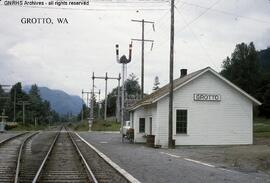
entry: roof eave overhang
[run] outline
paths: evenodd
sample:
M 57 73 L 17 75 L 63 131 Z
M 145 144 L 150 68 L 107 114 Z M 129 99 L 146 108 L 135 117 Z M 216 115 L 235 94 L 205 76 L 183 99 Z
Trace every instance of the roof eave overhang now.
M 219 74 L 215 71 L 213 69 L 209 68 L 210 71 L 215 75 L 225 82 L 233 88 L 235 89 L 242 94 L 247 98 L 252 101 L 254 105 L 262 105 L 262 103 L 256 99 L 240 88 L 228 80 L 224 77 Z
M 210 71 L 219 78 L 235 89 L 246 97 L 253 102 L 254 105 L 262 105 L 262 103 L 247 93 L 243 90 L 238 87 L 231 82 L 225 78 L 209 67 L 209 68 L 188 80 L 182 84 L 175 88 L 174 89 L 173 91 L 175 91 L 192 81 L 199 77 L 205 73 L 209 71 Z M 169 92 L 166 93 L 160 97 L 154 100 L 153 103 L 154 103 L 169 95 Z
M 175 91 L 187 84 L 197 78 L 203 74 L 208 71 L 208 69 L 202 72 L 197 75 L 196 75 L 183 83 L 180 85 L 174 88 L 173 91 Z M 153 101 L 153 103 L 154 103 L 169 95 L 169 92 L 166 93 Z
M 129 111 L 133 111 L 141 107 L 152 104 L 152 102 L 146 102 L 148 103 L 143 103 L 139 105 L 133 107 L 127 110 Z

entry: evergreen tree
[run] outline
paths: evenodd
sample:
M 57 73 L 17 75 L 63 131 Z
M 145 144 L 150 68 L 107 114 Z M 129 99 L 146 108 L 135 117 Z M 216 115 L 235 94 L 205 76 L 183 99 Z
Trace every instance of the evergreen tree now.
M 263 99 L 263 105 L 259 108 L 261 109 L 261 113 L 267 117 L 268 118 L 270 118 L 270 85 L 264 94 Z
M 244 43 L 238 44 L 237 44 L 235 49 L 231 56 L 231 58 L 227 57 L 223 62 L 221 74 L 225 77 L 244 90 L 250 94 L 254 96 L 255 96 L 257 87 L 258 87 L 258 81 L 260 80 L 259 65 L 257 53 L 254 45 L 252 42 L 248 45 Z
M 35 120 L 33 119 L 35 118 L 39 118 L 39 122 L 41 120 L 44 120 L 44 113 L 42 113 L 46 111 L 42 111 L 42 104 L 43 102 L 40 96 L 38 86 L 36 85 L 32 85 L 30 90 L 29 93 L 29 101 L 31 104 L 30 108 L 31 118 L 32 118 L 31 121 Z
M 0 113 L 1 115 L 4 108 L 6 110 L 9 106 L 8 94 L 6 93 L 5 92 L 1 85 L 0 86 Z
M 4 91 L 1 85 L 0 86 L 0 96 L 3 96 L 4 95 Z
M 86 104 L 83 104 L 83 119 L 85 120 L 89 118 L 90 114 L 90 108 L 87 107 Z M 80 121 L 81 120 L 82 110 L 81 110 L 79 114 L 77 116 L 77 120 Z
M 141 90 L 138 80 L 139 80 L 137 76 L 133 73 L 129 75 L 129 79 L 128 77 L 127 80 L 125 82 L 125 87 L 127 95 L 133 95 L 135 96 L 140 95 Z
M 29 101 L 29 96 L 22 90 L 22 86 L 21 82 L 19 82 L 12 86 L 12 87 L 9 94 L 10 97 L 9 102 L 9 106 L 7 109 L 7 115 L 10 117 L 7 119 L 12 120 L 13 120 L 14 112 L 14 100 L 16 104 L 16 106 L 15 104 L 16 112 L 16 121 L 23 121 L 23 117 L 22 106 L 17 104 L 22 101 Z M 26 120 L 29 120 L 27 119 L 29 115 L 27 111 L 28 107 L 27 105 L 25 114 L 26 116 Z

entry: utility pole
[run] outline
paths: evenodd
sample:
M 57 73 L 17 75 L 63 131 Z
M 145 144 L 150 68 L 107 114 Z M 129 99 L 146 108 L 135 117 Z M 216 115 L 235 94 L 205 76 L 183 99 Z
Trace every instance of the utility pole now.
M 1 133 L 5 131 L 5 127 L 4 122 L 5 119 L 9 117 L 7 116 L 5 116 L 5 111 L 4 108 L 1 116 L 0 115 L 1 119 L 1 123 L 0 130 Z
M 123 135 L 124 116 L 125 108 L 125 95 L 124 97 L 125 89 L 125 65 L 131 62 L 132 50 L 132 44 L 129 45 L 129 58 L 127 59 L 125 55 L 121 56 L 120 60 L 119 57 L 119 46 L 120 45 L 116 44 L 116 59 L 118 63 L 122 64 L 122 92 L 121 99 L 122 97 L 121 105 L 122 103 L 121 110 L 121 133 L 122 143 L 124 142 Z
M 30 105 L 31 104 L 27 101 L 18 101 L 20 102 L 16 104 L 21 105 L 22 105 L 23 115 L 23 124 L 25 124 L 25 107 L 26 105 Z
M 107 80 L 111 79 L 112 80 L 120 80 L 121 78 L 120 79 L 120 75 L 119 73 L 119 77 L 108 77 L 108 75 L 106 71 L 105 77 L 98 77 L 94 75 L 94 71 L 93 73 L 93 77 L 92 75 L 93 82 L 94 84 L 94 79 L 104 79 L 105 81 L 105 103 L 104 118 L 105 122 L 107 119 Z M 119 92 L 118 95 L 120 95 Z M 94 90 L 94 85 L 93 88 Z
M 17 92 L 15 87 L 14 90 L 14 97 L 13 106 L 14 104 L 13 108 L 14 106 L 13 117 L 13 122 L 17 121 L 16 120 L 16 94 Z
M 81 118 L 81 122 L 83 122 L 83 117 L 84 113 L 83 104 L 84 104 L 83 95 L 84 91 L 82 89 L 82 105 Z
M 89 107 L 89 93 L 92 93 L 90 92 L 86 92 L 87 97 L 86 102 L 86 106 Z
M 37 118 L 35 117 L 34 119 L 35 123 L 35 128 L 37 125 Z
M 5 92 L 5 88 L 8 88 L 12 86 L 10 85 L 0 85 Z M 4 95 L 5 96 L 0 96 L 0 100 L 7 100 L 10 98 L 8 97 Z M 4 115 L 5 111 L 4 107 L 3 110 L 2 116 Z M 3 122 L 2 125 L 4 125 Z M 3 119 L 4 118 L 2 118 L 2 119 Z M 4 128 L 4 127 L 3 126 L 3 128 Z
M 94 82 L 95 76 L 94 75 L 94 71 L 92 74 L 92 81 L 93 79 L 92 84 L 92 95 L 91 99 L 92 97 L 91 104 L 90 119 L 89 130 L 90 132 L 91 128 L 91 127 L 94 121 L 94 85 L 95 87 Z
M 170 37 L 170 60 L 169 77 L 169 82 L 170 80 L 169 87 L 170 91 L 169 92 L 169 116 L 168 133 L 168 144 L 169 148 L 174 148 L 173 140 L 172 136 L 173 128 L 173 74 L 174 56 L 174 0 L 171 0 L 171 20 Z
M 143 99 L 144 95 L 144 42 L 151 42 L 153 46 L 153 44 L 154 40 L 145 40 L 144 37 L 145 37 L 144 35 L 144 31 L 145 23 L 149 23 L 152 24 L 153 28 L 153 30 L 155 30 L 154 27 L 154 22 L 150 21 L 146 21 L 143 19 L 141 20 L 132 20 L 130 21 L 142 23 L 142 38 L 140 39 L 132 39 L 132 41 L 140 41 L 142 45 L 141 46 L 141 50 L 142 48 L 141 53 L 141 99 Z
M 98 95 L 99 93 L 98 102 L 98 119 L 100 119 L 100 95 L 101 91 L 99 89 Z
M 107 84 L 108 76 L 106 71 L 105 78 L 105 102 L 104 115 L 104 119 L 106 122 L 107 118 L 107 98 L 108 100 L 107 93 Z
M 97 93 L 100 94 L 100 90 L 99 92 L 86 91 L 82 90 L 82 98 L 83 98 L 83 95 L 86 94 L 87 94 L 87 102 L 86 106 L 88 109 L 89 105 L 89 93 L 92 97 L 92 99 L 93 99 L 95 94 Z M 89 116 L 90 114 L 89 119 L 90 117 L 90 123 L 92 123 L 94 118 L 93 116 L 94 114 L 93 107 L 94 103 L 92 102 L 93 100 L 91 100 L 91 106 L 90 111 L 91 109 Z M 89 129 L 91 125 L 92 124 L 89 124 Z M 82 103 L 83 103 L 83 99 L 82 99 Z M 94 88 L 94 85 L 93 86 Z M 82 117 L 83 119 L 83 116 Z
M 120 106 L 121 105 L 120 102 L 120 86 L 121 74 L 119 73 L 118 81 L 118 85 L 117 98 L 117 107 L 116 111 L 117 109 L 116 113 L 117 117 L 117 122 L 120 122 L 121 121 L 121 117 Z

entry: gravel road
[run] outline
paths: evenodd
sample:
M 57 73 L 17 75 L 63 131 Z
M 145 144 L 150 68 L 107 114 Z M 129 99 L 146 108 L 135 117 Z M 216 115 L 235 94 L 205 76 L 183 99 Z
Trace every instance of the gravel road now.
M 22 132 L 6 132 L 4 133 L 0 133 L 0 142 L 13 136 L 17 135 L 21 133 L 24 133 Z
M 142 182 L 149 183 L 167 183 L 169 182 L 174 183 L 178 182 L 185 183 L 221 183 L 225 182 L 236 183 L 270 183 L 270 176 L 264 173 L 250 172 L 241 172 L 223 168 L 219 166 L 214 166 L 207 164 L 203 164 L 200 162 L 193 161 L 193 159 L 189 159 L 188 156 L 179 156 L 180 148 L 175 151 L 171 151 L 166 149 L 155 149 L 146 147 L 141 144 L 131 144 L 127 143 L 121 144 L 120 134 L 115 134 L 92 132 L 81 132 L 79 134 L 98 149 L 105 154 L 121 167 L 127 171 L 136 178 Z

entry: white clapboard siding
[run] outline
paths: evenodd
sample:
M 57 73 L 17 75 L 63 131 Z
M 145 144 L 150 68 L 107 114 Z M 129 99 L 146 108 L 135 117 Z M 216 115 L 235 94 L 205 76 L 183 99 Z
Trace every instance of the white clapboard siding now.
M 253 144 L 253 103 L 251 98 L 246 96 L 237 89 L 222 80 L 210 70 L 178 89 L 174 91 L 173 107 L 174 105 L 173 118 L 173 137 L 176 141 L 176 145 L 220 145 L 243 144 Z M 133 120 L 134 118 L 135 142 L 144 142 L 147 140 L 142 136 L 149 133 L 149 117 L 152 116 L 152 127 L 153 135 L 155 135 L 155 144 L 166 148 L 168 144 L 168 96 L 160 99 L 154 104 L 139 107 L 133 111 L 134 113 Z M 187 134 L 176 134 L 176 118 L 175 114 L 177 109 L 188 109 L 188 115 Z M 194 101 L 193 95 L 198 93 L 215 94 L 219 94 L 221 97 L 221 101 Z M 139 133 L 139 118 L 142 117 L 146 119 L 146 129 L 145 133 Z
M 174 92 L 174 114 L 173 131 L 174 135 L 173 137 L 176 141 L 176 145 L 215 145 L 238 144 L 252 144 L 253 140 L 252 125 L 253 119 L 252 114 L 253 106 L 252 102 L 230 86 L 219 79 L 210 72 L 208 72 Z M 157 102 L 157 120 L 158 126 L 156 143 L 167 147 L 168 139 L 168 97 L 165 97 Z M 188 125 L 187 134 L 176 134 L 175 128 L 176 124 L 175 109 L 188 109 Z M 193 101 L 193 95 L 194 93 L 221 94 L 221 102 Z

